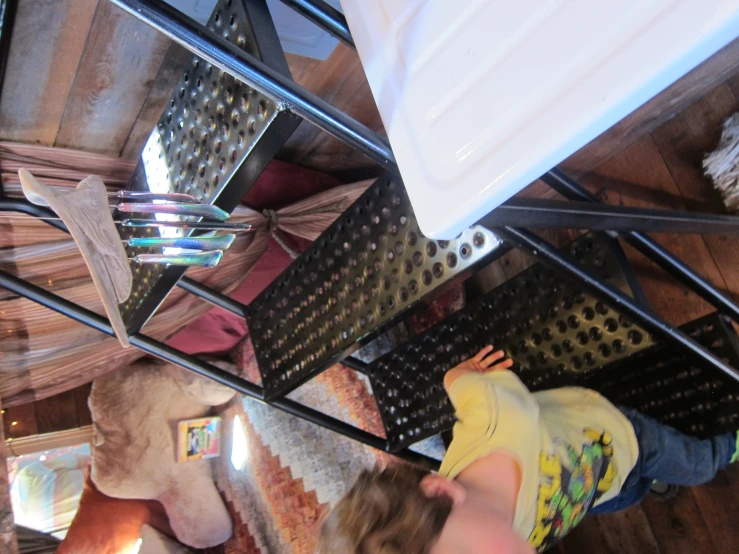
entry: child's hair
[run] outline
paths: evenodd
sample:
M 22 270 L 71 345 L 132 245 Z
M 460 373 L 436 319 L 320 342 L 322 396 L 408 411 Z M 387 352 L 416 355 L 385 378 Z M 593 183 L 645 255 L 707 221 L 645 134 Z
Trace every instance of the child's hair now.
M 441 533 L 452 507 L 451 499 L 444 497 L 427 498 L 419 485 L 426 472 L 407 465 L 393 465 L 383 470 L 377 468 L 363 471 L 348 493 L 339 502 L 324 520 L 319 538 L 319 554 L 427 554 Z

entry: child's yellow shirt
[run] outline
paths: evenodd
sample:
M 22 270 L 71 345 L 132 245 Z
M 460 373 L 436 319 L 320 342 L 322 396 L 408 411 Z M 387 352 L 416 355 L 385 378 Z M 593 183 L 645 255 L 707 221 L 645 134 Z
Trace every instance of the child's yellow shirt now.
M 522 473 L 522 483 L 518 496 L 514 524 L 514 529 L 540 552 L 557 542 L 579 522 L 590 508 L 616 496 L 637 460 L 638 446 L 633 426 L 620 411 L 595 391 L 579 388 L 561 388 L 532 394 L 512 371 L 497 370 L 483 374 L 469 374 L 455 379 L 449 392 L 458 420 L 454 427 L 454 438 L 441 465 L 440 474 L 450 479 L 455 477 L 472 462 L 495 451 L 504 451 L 517 459 Z

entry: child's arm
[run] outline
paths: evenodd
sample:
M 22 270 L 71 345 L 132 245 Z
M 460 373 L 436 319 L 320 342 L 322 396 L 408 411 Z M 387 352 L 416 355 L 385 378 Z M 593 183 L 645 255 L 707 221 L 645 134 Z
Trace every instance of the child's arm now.
M 461 376 L 471 373 L 485 373 L 497 370 L 509 369 L 513 364 L 512 359 L 505 359 L 499 362 L 497 361 L 505 358 L 505 353 L 501 350 L 493 352 L 493 346 L 489 345 L 485 347 L 473 357 L 461 363 L 447 372 L 444 378 L 444 387 L 448 393 L 454 381 Z

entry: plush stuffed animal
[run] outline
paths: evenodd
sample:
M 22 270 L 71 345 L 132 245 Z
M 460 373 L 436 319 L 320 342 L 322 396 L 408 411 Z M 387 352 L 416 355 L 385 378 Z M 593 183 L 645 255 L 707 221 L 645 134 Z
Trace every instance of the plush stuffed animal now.
M 94 381 L 89 401 L 94 425 L 92 480 L 102 493 L 115 498 L 159 500 L 163 505 L 175 536 L 184 544 L 197 548 L 205 548 L 220 544 L 229 538 L 232 532 L 231 518 L 213 481 L 210 460 L 176 462 L 177 425 L 179 421 L 207 416 L 211 406 L 225 403 L 235 395 L 235 391 L 172 364 L 146 358 L 118 371 L 111 372 Z M 226 362 L 213 362 L 223 369 L 232 369 Z

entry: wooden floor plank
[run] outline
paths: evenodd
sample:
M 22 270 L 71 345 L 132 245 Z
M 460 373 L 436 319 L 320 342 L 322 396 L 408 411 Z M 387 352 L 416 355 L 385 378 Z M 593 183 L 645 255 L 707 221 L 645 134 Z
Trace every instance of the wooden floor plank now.
M 735 75 L 739 72 L 739 38 L 728 45 L 609 129 L 564 161 L 561 166 L 575 177 L 583 175 L 614 156 L 681 112 L 715 87 Z
M 158 73 L 171 42 L 159 32 L 116 7 L 111 2 L 103 2 L 96 13 L 89 36 L 66 107 L 55 145 L 65 147 L 118 156 L 125 144 Z
M 636 506 L 621 512 L 597 516 L 599 526 L 605 543 L 612 552 L 623 553 L 658 554 L 665 551 L 661 551 L 655 537 L 648 519 L 641 506 Z
M 648 135 L 580 180 L 583 185 L 609 204 L 637 207 L 686 210 L 685 203 L 652 137 Z M 625 247 L 627 255 L 654 310 L 671 324 L 680 325 L 713 311 L 712 307 L 632 249 Z M 705 277 L 708 281 L 722 289 L 726 288 L 726 283 L 702 237 L 694 235 L 656 234 L 651 237 Z
M 624 554 L 624 551 L 616 550 L 611 549 L 601 529 L 598 518 L 594 517 L 587 517 L 574 529 L 557 545 L 547 552 L 556 552 L 560 554 L 581 554 L 593 552 L 599 554 Z
M 739 465 L 736 464 L 721 471 L 714 480 L 707 484 L 691 489 L 699 509 L 719 553 L 734 553 L 739 552 L 739 526 L 737 522 L 736 508 L 739 501 Z
M 676 498 L 666 502 L 661 502 L 648 497 L 642 502 L 642 507 L 650 524 L 652 532 L 661 552 L 672 554 L 729 554 L 718 550 L 713 542 L 711 535 L 690 489 L 682 489 Z
M 730 115 L 739 109 L 739 103 L 728 85 L 721 85 L 669 122 L 662 126 L 653 133 L 654 140 L 684 200 L 685 208 L 692 211 L 701 211 L 725 213 L 720 196 L 703 174 L 702 161 L 707 152 L 715 148 L 720 137 L 723 121 Z M 706 235 L 704 241 L 722 276 L 726 287 L 733 297 L 739 301 L 739 241 L 734 237 Z
M 5 140 L 53 145 L 63 117 L 66 103 L 71 90 L 93 18 L 99 0 L 23 0 L 18 5 L 0 104 L 0 139 Z
M 299 84 L 372 129 L 384 135 L 384 129 L 357 53 L 343 44 L 339 44 L 327 60 L 318 62 L 297 56 L 287 57 L 295 80 Z M 278 158 L 325 171 L 331 171 L 369 166 L 374 165 L 368 158 L 308 122 L 303 121 L 278 155 Z

